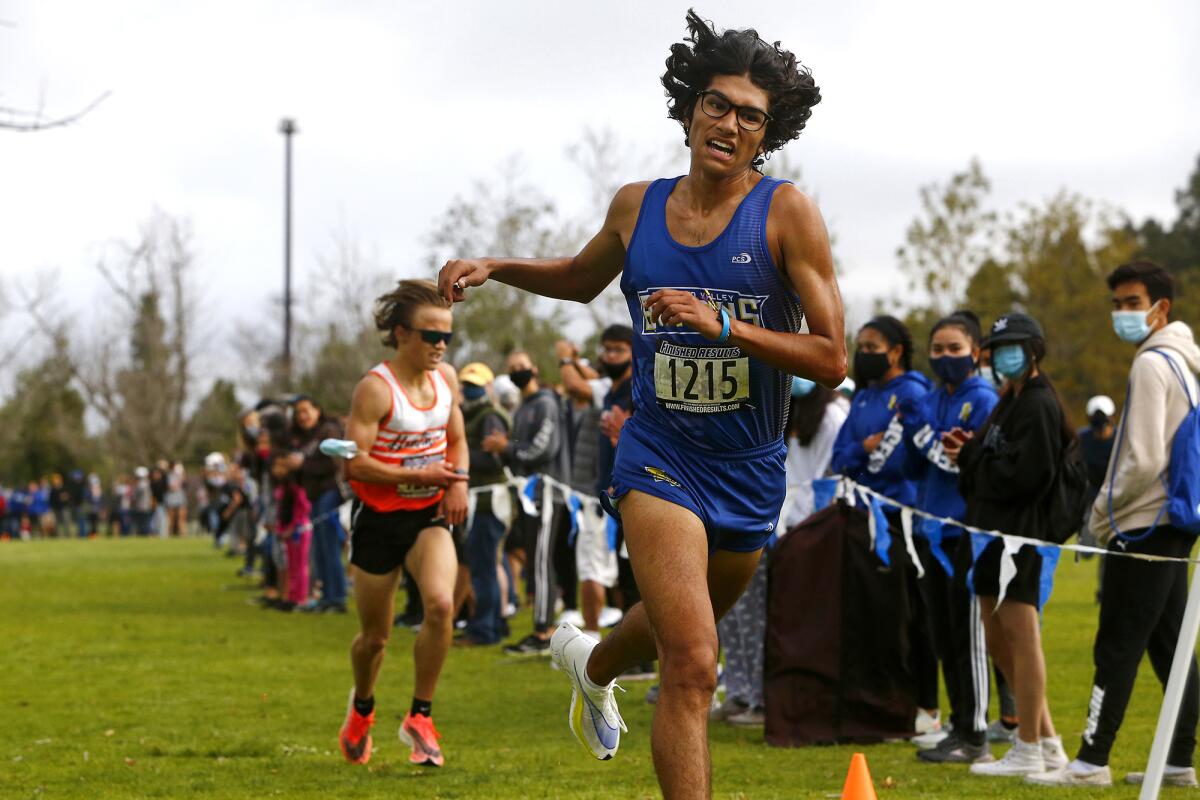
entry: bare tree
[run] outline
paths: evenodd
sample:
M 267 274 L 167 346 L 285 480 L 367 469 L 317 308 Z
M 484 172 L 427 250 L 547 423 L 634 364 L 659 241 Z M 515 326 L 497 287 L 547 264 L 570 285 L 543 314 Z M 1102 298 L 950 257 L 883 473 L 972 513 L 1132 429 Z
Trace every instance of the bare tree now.
M 34 109 L 20 108 L 0 104 L 0 130 L 19 132 L 35 132 L 70 125 L 85 116 L 107 99 L 111 92 L 105 91 L 81 108 L 73 112 L 60 115 L 50 115 L 45 110 L 44 97 L 40 97 L 37 105 Z M 12 29 L 17 27 L 13 22 L 0 19 L 0 28 Z
M 193 364 L 202 340 L 196 329 L 199 295 L 195 280 L 195 261 L 189 223 L 157 210 L 144 225 L 135 241 L 114 243 L 113 253 L 96 265 L 112 294 L 114 313 L 93 335 L 72 337 L 76 345 L 69 355 L 75 377 L 89 405 L 107 423 L 107 443 L 118 463 L 145 464 L 157 458 L 178 458 L 183 452 L 191 426 L 186 414 L 193 376 Z

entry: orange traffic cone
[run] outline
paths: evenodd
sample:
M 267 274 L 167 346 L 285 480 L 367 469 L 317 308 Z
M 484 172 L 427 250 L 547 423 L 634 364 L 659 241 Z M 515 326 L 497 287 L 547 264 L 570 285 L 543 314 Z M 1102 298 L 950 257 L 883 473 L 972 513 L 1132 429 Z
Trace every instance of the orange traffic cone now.
M 864 754 L 860 753 L 855 753 L 852 758 L 842 794 L 842 800 L 877 800 L 877 798 Z

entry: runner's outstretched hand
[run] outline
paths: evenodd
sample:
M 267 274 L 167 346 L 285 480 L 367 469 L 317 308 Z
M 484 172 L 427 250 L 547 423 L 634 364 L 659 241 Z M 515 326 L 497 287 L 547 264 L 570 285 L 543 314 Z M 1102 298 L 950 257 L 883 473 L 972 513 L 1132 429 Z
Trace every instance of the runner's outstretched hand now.
M 460 302 L 465 299 L 464 291 L 468 287 L 481 285 L 490 278 L 491 270 L 483 259 L 457 259 L 448 261 L 441 269 L 438 278 L 438 292 L 449 303 Z

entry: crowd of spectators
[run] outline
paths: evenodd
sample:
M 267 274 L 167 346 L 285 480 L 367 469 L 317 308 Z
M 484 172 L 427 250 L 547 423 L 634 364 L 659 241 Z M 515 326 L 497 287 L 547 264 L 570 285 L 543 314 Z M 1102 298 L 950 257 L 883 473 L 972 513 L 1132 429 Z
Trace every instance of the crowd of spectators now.
M 788 494 L 776 534 L 745 594 L 718 626 L 725 657 L 723 702 L 715 698 L 711 718 L 746 727 L 765 724 L 763 681 L 770 549 L 830 501 L 816 498 L 814 480 L 841 475 L 887 499 L 883 516 L 900 540 L 906 512 L 924 512 L 913 528 L 915 558 L 904 563 L 912 606 L 909 654 L 918 756 L 933 763 L 969 763 L 980 774 L 1029 776 L 1046 783 L 1111 783 L 1106 764 L 1141 655 L 1148 651 L 1159 679 L 1165 682 L 1182 616 L 1187 576 L 1184 563 L 1110 559 L 1101 581 L 1095 679 L 1080 756 L 1069 761 L 1045 700 L 1045 668 L 1038 631 L 1058 556 L 1054 548 L 1022 548 L 1007 558 L 1001 540 L 979 541 L 964 525 L 1059 543 L 1051 492 L 1077 459 L 1090 473 L 1089 512 L 1076 522 L 1081 541 L 1116 551 L 1186 557 L 1193 539 L 1162 516 L 1174 433 L 1195 402 L 1200 355 L 1188 326 L 1171 318 L 1172 278 L 1158 265 L 1137 261 L 1110 275 L 1116 334 L 1137 348 L 1124 410 L 1104 395 L 1088 400 L 1085 427 L 1076 430 L 1051 381 L 1044 330 L 1038 321 L 1020 311 L 1002 315 L 986 329 L 971 311 L 959 311 L 937 322 L 927 342 L 915 343 L 902 321 L 876 316 L 856 332 L 853 380 L 836 389 L 794 378 L 786 438 Z M 624 421 L 635 412 L 631 390 L 632 328 L 617 324 L 605 329 L 593 359 L 565 340 L 557 345 L 558 374 L 542 375 L 527 353 L 515 350 L 502 365 L 468 364 L 459 370 L 473 497 L 468 525 L 454 532 L 461 567 L 455 597 L 458 647 L 500 646 L 509 657 L 546 656 L 555 621 L 568 618 L 596 638 L 639 598 L 618 525 L 600 507 Z M 53 536 L 181 536 L 193 524 L 242 563 L 238 574 L 259 581 L 264 609 L 346 613 L 348 592 L 346 515 L 351 496 L 340 461 L 321 452 L 321 440 L 342 438 L 344 422 L 326 414 L 317 398 L 264 400 L 239 416 L 237 449 L 207 456 L 201 479 L 189 482 L 182 465 L 159 462 L 103 486 L 98 477 L 76 470 L 0 491 L 0 530 L 5 540 Z M 1200 697 L 1194 666 L 1169 761 L 1168 781 L 1195 784 L 1192 762 Z M 420 599 L 410 581 L 396 625 L 421 625 Z M 532 629 L 514 637 L 508 621 L 526 603 L 532 607 Z M 987 721 L 989 685 L 994 681 L 1002 697 L 1000 720 Z M 912 369 L 917 347 L 926 347 L 934 378 Z M 939 672 L 950 701 L 949 721 L 939 713 Z M 1003 759 L 992 758 L 990 744 L 1013 742 Z M 647 663 L 625 678 L 654 677 L 654 665 Z

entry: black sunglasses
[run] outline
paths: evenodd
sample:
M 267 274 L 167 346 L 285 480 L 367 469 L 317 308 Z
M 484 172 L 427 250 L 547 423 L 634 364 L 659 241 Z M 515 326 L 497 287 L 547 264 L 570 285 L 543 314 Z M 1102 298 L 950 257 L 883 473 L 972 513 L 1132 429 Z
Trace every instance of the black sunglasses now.
M 736 105 L 721 93 L 714 90 L 704 90 L 699 93 L 701 109 L 707 116 L 719 119 L 728 114 L 731 109 L 735 111 L 736 120 L 739 126 L 748 132 L 754 132 L 759 130 L 769 121 L 773 119 L 771 115 L 757 107 Z
M 454 333 L 423 329 L 410 329 L 409 330 L 418 333 L 423 341 L 428 344 L 436 346 L 440 342 L 448 346 L 453 338 Z

